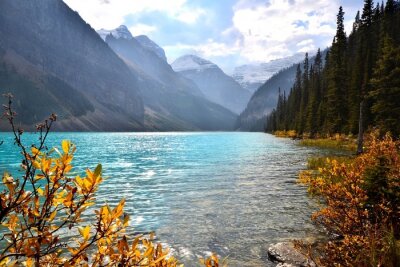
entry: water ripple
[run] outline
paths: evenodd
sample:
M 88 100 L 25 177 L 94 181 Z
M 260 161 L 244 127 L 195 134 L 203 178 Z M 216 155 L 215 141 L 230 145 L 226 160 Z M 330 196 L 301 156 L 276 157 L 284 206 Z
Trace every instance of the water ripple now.
M 307 198 L 304 188 L 295 183 L 298 171 L 305 167 L 306 158 L 317 151 L 313 149 L 299 147 L 292 140 L 279 139 L 269 135 L 258 133 L 51 133 L 49 143 L 56 146 L 63 139 L 70 139 L 79 147 L 74 161 L 76 173 L 83 172 L 87 167 L 94 168 L 98 163 L 102 163 L 106 179 L 99 189 L 98 198 L 99 203 L 108 203 L 114 206 L 122 197 L 126 198 L 126 210 L 132 217 L 131 224 L 136 232 L 146 232 L 155 231 L 160 241 L 169 245 L 180 259 L 188 266 L 196 266 L 197 258 L 208 254 L 213 251 L 223 256 L 229 256 L 230 266 L 264 266 L 269 264 L 266 259 L 266 249 L 270 243 L 317 234 L 314 228 L 308 219 L 315 205 Z M 0 171 L 13 169 L 15 174 L 19 155 L 13 152 L 11 135 L 3 132 L 0 137 L 7 142 L 0 147 Z M 28 143 L 36 139 L 38 135 L 26 134 L 25 138 Z

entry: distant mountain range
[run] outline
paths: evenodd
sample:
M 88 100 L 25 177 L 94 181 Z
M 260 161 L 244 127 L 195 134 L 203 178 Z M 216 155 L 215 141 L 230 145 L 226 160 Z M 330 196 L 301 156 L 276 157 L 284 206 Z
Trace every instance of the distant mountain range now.
M 229 130 L 255 130 L 256 121 L 262 121 L 265 115 L 275 106 L 279 87 L 288 91 L 293 81 L 295 67 L 290 67 L 269 78 L 273 73 L 303 59 L 298 55 L 258 65 L 247 65 L 236 68 L 233 78 L 227 75 L 214 63 L 194 55 L 187 55 L 179 58 L 169 65 L 164 50 L 146 35 L 134 36 L 124 25 L 112 30 L 101 29 L 97 32 L 61 0 L 39 0 L 31 1 L 15 0 L 0 2 L 0 75 L 0 93 L 11 92 L 15 95 L 14 105 L 19 115 L 18 120 L 24 128 L 33 129 L 35 124 L 53 112 L 58 114 L 57 130 L 74 131 L 148 131 Z M 1 122 L 0 129 L 8 129 L 8 126 Z
M 243 88 L 253 93 L 270 78 L 281 70 L 289 67 L 300 62 L 304 59 L 304 53 L 298 53 L 292 56 L 274 60 L 265 63 L 255 64 L 251 64 L 239 66 L 234 69 L 232 76 Z
M 184 130 L 232 130 L 236 117 L 232 112 L 217 104 L 206 99 L 197 86 L 190 80 L 173 71 L 173 70 L 162 55 L 165 55 L 164 50 L 147 37 L 143 36 L 134 38 L 125 26 L 120 26 L 118 29 L 112 30 L 105 36 L 105 29 L 99 32 L 109 46 L 129 67 L 133 73 L 137 73 L 140 77 L 140 84 L 139 88 L 142 95 L 145 107 L 145 125 L 150 128 L 161 131 Z
M 248 131 L 264 131 L 266 117 L 276 106 L 278 99 L 279 89 L 287 95 L 293 85 L 295 78 L 297 66 L 299 64 L 292 64 L 291 66 L 280 70 L 280 71 L 267 80 L 262 86 L 258 88 L 249 101 L 244 111 L 239 116 L 235 125 L 235 130 Z M 310 57 L 310 63 L 312 64 L 316 56 Z M 322 52 L 322 58 L 325 58 L 327 50 Z M 303 53 L 303 61 L 305 56 Z M 303 67 L 301 61 L 300 66 Z
M 142 131 L 187 130 L 231 130 L 236 118 L 235 114 L 223 107 L 206 99 L 194 83 L 174 72 L 167 62 L 164 51 L 147 37 L 143 36 L 135 37 L 123 26 L 111 31 L 101 30 L 98 35 L 77 13 L 73 11 L 61 0 L 38 0 L 32 1 L 15 0 L 0 2 L 0 93 L 11 91 L 15 96 L 15 108 L 20 115 L 18 119 L 25 128 L 32 129 L 37 122 L 45 118 L 47 114 L 54 112 L 60 116 L 56 126 L 58 130 Z M 0 129 L 9 129 L 3 123 Z
M 238 114 L 243 111 L 251 95 L 249 91 L 245 90 L 231 77 L 226 74 L 215 64 L 209 61 L 194 55 L 185 55 L 175 60 L 171 65 L 174 70 L 185 77 L 195 82 L 205 97 L 211 101 L 219 104 Z

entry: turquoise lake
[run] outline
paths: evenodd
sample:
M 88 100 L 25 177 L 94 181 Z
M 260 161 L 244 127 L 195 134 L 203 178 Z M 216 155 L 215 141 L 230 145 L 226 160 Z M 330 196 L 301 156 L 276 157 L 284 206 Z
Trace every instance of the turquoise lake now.
M 316 207 L 315 202 L 308 198 L 305 188 L 295 183 L 299 172 L 306 167 L 307 157 L 322 153 L 316 149 L 298 146 L 295 141 L 277 138 L 263 133 L 222 133 L 49 133 L 48 147 L 59 146 L 62 139 L 68 139 L 77 145 L 77 151 L 74 161 L 75 172 L 81 173 L 88 167 L 93 169 L 98 163 L 102 163 L 106 180 L 100 187 L 97 200 L 99 204 L 108 203 L 114 206 L 122 198 L 126 198 L 125 211 L 131 215 L 131 232 L 144 233 L 155 231 L 158 241 L 168 245 L 179 259 L 187 266 L 197 266 L 198 258 L 207 255 L 213 251 L 224 257 L 228 256 L 229 266 L 268 266 L 267 249 L 271 243 L 293 239 L 316 236 L 318 233 L 310 221 L 310 216 Z M 0 133 L 0 139 L 5 142 L 0 147 L 0 171 L 8 170 L 17 176 L 20 159 L 10 133 Z M 28 145 L 37 140 L 38 134 L 24 133 L 24 141 Z

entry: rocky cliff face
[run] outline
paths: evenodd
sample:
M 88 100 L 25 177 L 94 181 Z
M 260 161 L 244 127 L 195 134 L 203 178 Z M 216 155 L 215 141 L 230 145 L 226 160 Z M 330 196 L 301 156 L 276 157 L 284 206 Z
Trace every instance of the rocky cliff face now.
M 186 55 L 175 60 L 172 64 L 172 68 L 177 72 L 196 83 L 196 84 L 207 99 L 225 107 L 238 114 L 242 112 L 250 97 L 251 93 L 243 88 L 229 76 L 224 73 L 217 65 L 209 61 L 193 55 Z
M 15 0 L 11 1 L 0 1 L 0 47 L 2 52 L 0 56 L 3 72 L 3 78 L 0 82 L 8 86 L 1 91 L 16 91 L 23 87 L 26 92 L 31 92 L 33 96 L 28 99 L 20 99 L 19 110 L 28 109 L 32 110 L 32 116 L 24 119 L 27 125 L 31 125 L 34 121 L 43 119 L 43 106 L 52 106 L 61 113 L 61 121 L 57 124 L 59 130 L 138 130 L 143 129 L 144 116 L 144 109 L 139 90 L 139 80 L 126 65 L 108 46 L 91 27 L 82 20 L 80 16 L 60 0 L 38 0 L 32 1 Z M 17 91 L 16 95 L 22 95 L 21 91 Z M 16 82 L 24 81 L 23 85 Z

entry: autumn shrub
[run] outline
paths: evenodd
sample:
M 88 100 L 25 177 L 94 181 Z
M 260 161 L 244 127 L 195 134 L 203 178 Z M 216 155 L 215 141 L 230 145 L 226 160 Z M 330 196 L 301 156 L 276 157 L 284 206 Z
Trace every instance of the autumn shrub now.
M 366 152 L 351 160 L 343 161 L 327 159 L 325 166 L 320 168 L 317 173 L 313 171 L 301 172 L 300 181 L 308 186 L 308 191 L 321 200 L 322 208 L 311 217 L 316 224 L 320 225 L 330 233 L 332 240 L 326 243 L 319 254 L 318 261 L 323 266 L 399 266 L 400 260 L 400 167 L 399 142 L 394 140 L 388 134 L 380 140 L 376 132 L 368 136 Z
M 320 168 L 327 167 L 330 163 L 332 160 L 336 160 L 338 162 L 345 162 L 350 160 L 351 159 L 347 156 L 330 156 L 328 162 L 326 156 L 322 156 L 324 157 L 312 157 L 308 158 L 307 163 L 307 169 L 310 170 L 318 171 Z
M 278 137 L 279 137 L 296 138 L 297 136 L 297 135 L 296 131 L 292 130 L 285 131 L 285 130 L 283 131 L 275 131 L 273 134 Z
M 343 138 L 336 139 L 336 136 L 331 138 L 307 139 L 304 139 L 300 141 L 300 145 L 305 146 L 313 146 L 323 148 L 333 149 L 337 149 L 351 151 L 356 151 L 356 143 L 355 139 L 351 139 Z
M 52 125 L 56 120 L 55 114 L 37 126 L 39 138 L 39 143 L 28 148 L 22 141 L 23 130 L 16 128 L 14 120 L 16 114 L 12 109 L 12 98 L 9 94 L 4 114 L 11 126 L 15 143 L 21 152 L 22 159 L 21 166 L 23 173 L 20 177 L 14 177 L 8 173 L 3 174 L 0 196 L 0 266 L 141 266 L 164 267 L 179 266 L 178 261 L 165 249 L 159 244 L 153 242 L 153 236 L 147 237 L 140 235 L 131 238 L 125 235 L 125 230 L 129 222 L 129 217 L 123 210 L 125 201 L 122 199 L 116 207 L 104 205 L 97 209 L 88 209 L 95 204 L 96 191 L 103 180 L 101 164 L 93 170 L 87 169 L 84 176 L 75 175 L 71 172 L 73 168 L 72 163 L 76 149 L 75 145 L 69 141 L 63 140 L 60 148 L 46 149 L 45 142 Z M 218 256 L 213 256 L 203 261 L 204 265 L 218 267 Z M 84 214 L 95 213 L 91 219 L 83 219 Z M 73 234 L 67 236 L 66 231 Z

